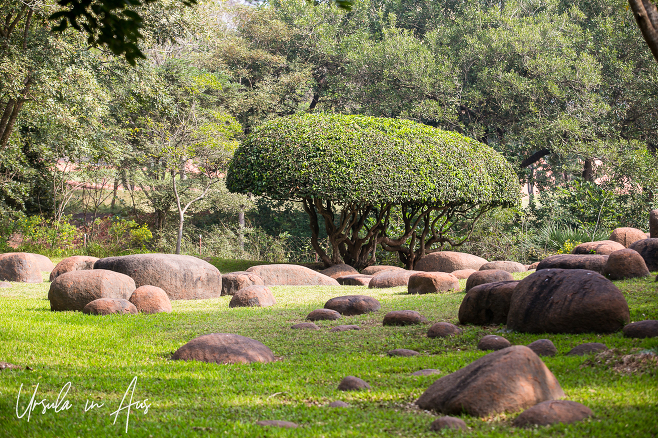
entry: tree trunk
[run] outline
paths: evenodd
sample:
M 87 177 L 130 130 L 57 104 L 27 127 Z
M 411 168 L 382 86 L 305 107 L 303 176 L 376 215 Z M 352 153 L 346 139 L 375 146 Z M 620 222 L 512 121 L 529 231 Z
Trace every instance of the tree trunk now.
M 654 57 L 658 62 L 658 10 L 655 4 L 654 4 L 648 0 L 629 0 L 629 3 L 642 34 Z
M 245 206 L 241 204 L 238 218 L 239 232 L 238 237 L 239 247 L 242 255 L 243 253 L 244 255 L 244 237 L 243 230 L 245 227 L 245 214 L 244 210 Z
M 111 211 L 114 212 L 115 210 L 115 203 L 117 196 L 119 181 L 119 180 L 115 178 L 113 188 L 113 195 L 111 203 Z
M 588 158 L 589 159 L 585 159 L 584 164 L 582 175 L 582 177 L 585 181 L 592 182 L 594 181 L 594 171 L 593 160 Z
M 183 230 L 184 220 L 184 213 L 180 211 L 179 216 L 179 223 L 177 239 L 176 250 L 175 254 L 180 254 L 181 250 L 181 246 Z

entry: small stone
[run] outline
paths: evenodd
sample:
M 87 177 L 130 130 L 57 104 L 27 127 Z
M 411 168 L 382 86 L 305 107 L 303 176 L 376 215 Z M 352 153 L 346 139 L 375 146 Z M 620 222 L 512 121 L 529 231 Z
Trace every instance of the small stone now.
M 338 389 L 342 391 L 346 391 L 361 390 L 370 389 L 370 385 L 362 379 L 352 376 L 348 376 L 343 378 L 339 384 Z
M 341 316 L 340 313 L 334 310 L 328 309 L 318 309 L 311 312 L 307 315 L 306 319 L 311 321 L 328 320 L 336 320 L 342 317 Z
M 410 375 L 415 376 L 427 376 L 439 374 L 441 373 L 441 371 L 437 369 L 425 369 L 414 372 Z
M 513 277 L 509 272 L 501 270 L 486 270 L 484 271 L 478 271 L 470 275 L 467 280 L 465 288 L 465 292 L 467 292 L 472 288 L 479 285 L 489 283 L 507 281 L 513 281 Z
M 274 361 L 275 357 L 270 349 L 260 342 L 240 335 L 221 333 L 212 333 L 194 338 L 177 350 L 172 357 L 172 360 L 183 360 L 187 361 L 192 360 L 210 363 L 225 364 L 241 363 L 246 364 L 254 362 L 267 363 Z
M 368 288 L 388 288 L 402 286 L 408 286 L 409 282 L 411 276 L 418 273 L 418 271 L 400 270 L 386 270 L 375 274 L 369 283 Z
M 339 325 L 329 330 L 331 332 L 339 332 L 355 330 L 361 330 L 360 326 L 356 325 Z
M 268 287 L 253 285 L 240 290 L 234 294 L 229 304 L 229 308 L 240 307 L 267 307 L 276 304 L 276 300 L 273 296 L 272 292 Z
M 138 312 L 137 308 L 130 302 L 124 299 L 110 298 L 101 298 L 90 302 L 84 307 L 82 311 L 84 314 L 99 315 L 122 314 L 137 314 Z
M 334 310 L 341 314 L 347 316 L 359 315 L 371 312 L 378 311 L 381 307 L 379 301 L 372 297 L 364 295 L 352 295 L 348 296 L 343 296 L 330 299 L 326 302 L 324 308 Z
M 316 325 L 313 323 L 301 323 L 291 326 L 291 329 L 304 330 L 319 330 L 320 328 Z
M 154 286 L 146 285 L 138 288 L 133 292 L 129 300 L 130 302 L 134 304 L 138 311 L 147 314 L 164 313 L 168 313 L 172 312 L 172 308 L 171 303 L 165 291 L 161 288 Z
M 345 286 L 368 286 L 373 276 L 360 274 L 356 274 L 352 275 L 343 276 L 336 278 L 339 284 Z
M 431 423 L 430 430 L 435 431 L 439 431 L 444 429 L 459 430 L 468 430 L 466 423 L 462 420 L 458 418 L 448 416 L 444 416 L 439 418 Z
M 518 427 L 547 426 L 559 423 L 568 424 L 581 421 L 585 419 L 593 416 L 593 412 L 588 407 L 576 402 L 565 400 L 548 400 L 540 403 L 526 410 L 522 413 L 513 421 L 513 426 Z
M 393 349 L 395 350 L 388 351 L 387 354 L 392 357 L 395 356 L 408 357 L 420 355 L 420 353 L 414 350 L 406 349 Z
M 9 363 L 0 361 L 0 372 L 1 370 L 10 369 L 19 369 L 22 367 Z
M 256 422 L 257 425 L 267 427 L 273 427 L 292 428 L 296 428 L 299 426 L 295 423 L 287 421 L 275 420 L 262 420 L 264 421 L 260 421 Z
M 599 352 L 608 350 L 607 345 L 600 343 L 585 343 L 577 346 L 571 349 L 566 355 L 573 356 L 571 355 L 582 356 L 588 354 L 598 353 Z
M 462 334 L 462 330 L 460 328 L 453 324 L 445 322 L 438 322 L 431 326 L 428 331 L 427 335 L 429 338 L 446 337 L 460 335 Z
M 222 275 L 222 290 L 221 295 L 233 295 L 240 290 L 253 285 L 264 285 L 263 279 L 254 273 L 245 271 L 239 271 L 228 273 Z
M 12 287 L 11 283 L 5 282 L 0 282 L 0 288 L 7 288 Z
M 549 356 L 551 357 L 557 355 L 557 349 L 552 342 L 548 339 L 540 339 L 533 342 L 526 346 L 532 350 L 539 356 Z
M 328 407 L 339 408 L 345 408 L 350 406 L 349 404 L 342 401 L 334 401 L 328 405 Z
M 383 320 L 383 326 L 396 325 L 400 326 L 403 325 L 410 325 L 426 323 L 428 322 L 427 318 L 426 318 L 416 311 L 406 310 L 401 311 L 393 311 L 386 314 Z
M 485 335 L 479 342 L 477 348 L 484 351 L 491 350 L 497 351 L 511 346 L 511 343 L 506 339 L 502 337 L 494 335 Z
M 647 338 L 658 337 L 658 320 L 645 320 L 631 323 L 625 326 L 623 329 L 624 336 L 628 338 Z

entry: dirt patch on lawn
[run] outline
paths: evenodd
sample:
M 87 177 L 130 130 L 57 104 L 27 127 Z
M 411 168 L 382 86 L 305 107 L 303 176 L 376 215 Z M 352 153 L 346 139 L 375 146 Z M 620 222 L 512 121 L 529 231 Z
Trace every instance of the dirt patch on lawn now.
M 598 354 L 593 358 L 588 360 L 581 365 L 581 368 L 588 367 L 604 367 L 612 370 L 617 373 L 625 375 L 641 375 L 647 373 L 652 375 L 658 373 L 658 355 L 651 351 L 636 351 L 629 354 L 624 354 L 616 349 L 611 349 Z

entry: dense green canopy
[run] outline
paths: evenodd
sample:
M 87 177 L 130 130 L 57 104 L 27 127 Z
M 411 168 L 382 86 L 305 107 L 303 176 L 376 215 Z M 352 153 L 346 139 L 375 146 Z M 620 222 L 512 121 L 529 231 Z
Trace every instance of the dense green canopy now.
M 264 124 L 255 130 L 236 152 L 227 177 L 227 185 L 230 191 L 266 196 L 276 199 L 301 200 L 307 198 L 318 198 L 343 203 L 355 202 L 374 204 L 389 203 L 393 204 L 414 203 L 437 205 L 513 205 L 519 199 L 519 183 L 516 175 L 507 161 L 490 147 L 454 132 L 449 132 L 406 120 L 332 114 L 305 114 L 279 118 Z

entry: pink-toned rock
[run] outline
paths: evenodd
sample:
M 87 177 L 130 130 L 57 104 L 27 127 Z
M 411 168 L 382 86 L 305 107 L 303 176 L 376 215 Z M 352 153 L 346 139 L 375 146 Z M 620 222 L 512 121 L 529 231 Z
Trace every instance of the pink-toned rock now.
M 428 338 L 446 337 L 460 335 L 462 334 L 462 330 L 460 328 L 453 324 L 445 322 L 438 322 L 431 326 L 427 334 Z
M 385 316 L 383 320 L 383 326 L 396 325 L 410 325 L 427 323 L 429 321 L 422 315 L 418 311 L 404 310 L 402 311 L 394 311 L 388 312 Z
M 630 278 L 645 277 L 651 275 L 642 256 L 636 251 L 632 249 L 623 249 L 610 254 L 603 270 L 603 275 L 612 280 L 618 280 Z
M 123 274 L 116 272 L 99 269 L 97 270 L 87 270 L 73 271 L 60 275 L 51 283 L 48 296 L 52 311 L 60 311 L 73 310 L 82 311 L 88 303 L 101 298 L 115 298 L 128 300 L 136 288 L 133 279 Z
M 444 429 L 457 430 L 468 430 L 466 423 L 462 420 L 458 418 L 448 416 L 444 416 L 439 418 L 432 422 L 430 426 L 430 430 L 435 431 L 440 431 Z
M 557 349 L 553 343 L 548 339 L 540 339 L 529 344 L 528 343 L 528 348 L 534 351 L 537 355 L 542 356 L 547 356 L 551 357 L 557 355 Z
M 374 266 L 370 266 L 363 269 L 361 273 L 365 275 L 369 275 L 372 276 L 380 272 L 388 270 L 402 270 L 404 269 L 396 266 L 382 265 L 376 265 Z
M 403 270 L 386 270 L 378 273 L 373 276 L 369 283 L 369 288 L 388 288 L 400 286 L 407 286 L 409 282 L 410 277 L 419 271 Z
M 343 315 L 348 316 L 358 315 L 367 313 L 377 311 L 382 307 L 379 301 L 372 297 L 363 295 L 351 295 L 349 296 L 344 296 L 333 298 L 327 301 L 324 307 L 338 312 Z
M 263 265 L 253 266 L 247 269 L 248 272 L 252 272 L 261 277 L 266 285 L 314 285 L 339 286 L 339 283 L 334 279 L 306 267 L 298 265 L 286 264 L 273 264 L 271 265 Z
M 466 414 L 481 417 L 504 412 L 515 412 L 544 401 L 564 397 L 564 392 L 551 372 L 534 352 L 525 346 L 512 346 L 486 355 L 463 368 L 438 380 L 415 402 L 422 409 L 431 410 L 450 415 Z
M 451 274 L 443 272 L 420 272 L 409 276 L 408 289 L 409 294 L 421 294 L 436 293 L 459 290 L 459 282 L 458 278 Z
M 559 254 L 557 255 L 550 256 L 540 261 L 536 268 L 537 271 L 548 269 L 581 269 L 594 271 L 600 273 L 602 273 L 609 256 L 605 255 L 591 254 L 592 255 L 576 254 Z
M 41 264 L 43 263 L 37 258 L 35 254 L 27 253 L 6 253 L 0 255 L 0 280 L 14 282 L 37 283 L 43 282 Z
M 493 350 L 495 351 L 510 347 L 511 343 L 505 338 L 500 336 L 492 335 L 485 335 L 479 342 L 477 348 L 480 350 Z
M 240 290 L 253 285 L 258 285 L 263 286 L 264 282 L 262 278 L 252 272 L 242 271 L 227 273 L 222 275 L 222 290 L 221 295 L 233 295 Z
M 492 270 L 500 270 L 505 271 L 511 273 L 520 272 L 524 272 L 527 270 L 524 264 L 512 261 L 493 261 L 485 264 L 480 267 L 479 271 Z
M 451 273 L 454 276 L 459 279 L 466 279 L 472 274 L 478 270 L 472 269 L 464 269 L 462 270 L 458 270 Z
M 99 259 L 95 257 L 87 256 L 72 256 L 64 259 L 56 265 L 50 274 L 50 280 L 51 282 L 60 275 L 69 272 L 79 270 L 89 270 L 93 269 L 94 263 Z
M 368 286 L 372 278 L 373 277 L 369 275 L 358 274 L 354 275 L 341 276 L 336 279 L 340 285 L 347 286 Z
M 479 271 L 474 273 L 468 277 L 465 288 L 465 292 L 467 292 L 472 288 L 479 285 L 489 283 L 507 281 L 513 281 L 513 277 L 509 272 L 500 270 L 486 270 L 484 271 Z
M 306 319 L 311 321 L 328 320 L 336 320 L 341 318 L 341 314 L 335 310 L 327 309 L 318 309 L 311 312 L 307 315 Z
M 350 265 L 344 264 L 337 264 L 339 265 L 334 265 L 326 269 L 320 271 L 320 273 L 329 277 L 336 279 L 340 277 L 351 275 L 357 275 L 360 273 Z
M 461 324 L 487 325 L 494 324 L 506 324 L 512 295 L 519 281 L 504 281 L 502 282 L 486 283 L 471 288 L 465 296 L 460 306 L 458 314 L 459 320 Z
M 608 255 L 615 251 L 621 250 L 625 248 L 625 246 L 617 242 L 610 240 L 604 240 L 602 241 L 598 241 L 588 242 L 582 243 L 578 245 L 573 249 L 572 254 L 591 254 Z
M 643 231 L 636 228 L 626 227 L 622 227 L 620 228 L 616 228 L 611 234 L 609 240 L 614 241 L 621 244 L 627 248 L 636 241 L 646 239 L 647 237 Z
M 110 298 L 100 298 L 89 303 L 84 307 L 82 311 L 84 314 L 99 315 L 122 314 L 137 314 L 138 312 L 137 308 L 130 302 L 124 299 Z
M 234 294 L 229 304 L 229 308 L 238 307 L 268 307 L 276 304 L 276 300 L 273 296 L 272 292 L 267 286 L 257 286 L 253 285 L 243 289 Z
M 538 267 L 540 262 L 535 262 L 527 266 L 527 270 L 536 270 Z
M 352 376 L 347 376 L 342 379 L 338 387 L 338 389 L 342 391 L 346 391 L 361 390 L 370 389 L 370 385 L 362 379 Z
M 274 361 L 275 357 L 270 349 L 260 342 L 250 338 L 234 334 L 215 333 L 200 336 L 193 339 L 178 349 L 172 356 L 172 360 L 192 360 L 210 363 L 225 364 L 241 363 L 245 364 L 254 362 L 267 363 Z
M 446 272 L 450 273 L 458 270 L 469 269 L 480 270 L 478 269 L 488 261 L 478 256 L 464 253 L 449 251 L 438 251 L 426 255 L 415 264 L 415 269 L 419 271 Z
M 51 272 L 55 267 L 55 266 L 51 260 L 47 257 L 43 255 L 39 254 L 33 254 L 31 255 L 35 258 L 40 270 L 44 272 Z
M 513 426 L 518 427 L 549 426 L 560 423 L 565 424 L 569 424 L 580 421 L 593 416 L 593 412 L 587 407 L 579 403 L 567 400 L 549 400 L 538 404 L 528 409 L 522 413 L 513 421 Z
M 148 314 L 163 313 L 170 313 L 172 309 L 171 303 L 165 291 L 158 287 L 147 285 L 138 288 L 133 292 L 129 300 L 136 307 L 139 312 Z

